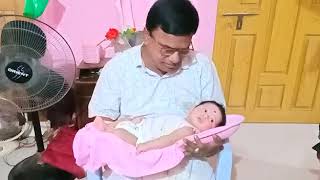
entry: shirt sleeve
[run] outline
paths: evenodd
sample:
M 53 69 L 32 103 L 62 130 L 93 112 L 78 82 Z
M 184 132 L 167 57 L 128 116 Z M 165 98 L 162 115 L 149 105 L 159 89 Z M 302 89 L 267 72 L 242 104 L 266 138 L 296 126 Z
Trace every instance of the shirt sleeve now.
M 212 100 L 224 105 L 225 108 L 226 106 L 226 105 L 223 91 L 221 85 L 219 77 L 215 66 L 214 63 L 205 56 L 200 54 L 199 58 L 203 63 L 201 74 L 201 101 Z
M 120 114 L 121 91 L 120 87 L 121 77 L 120 71 L 121 73 L 121 68 L 118 63 L 118 62 L 122 60 L 115 57 L 107 63 L 101 72 L 99 78 L 97 82 L 88 107 L 88 114 L 89 118 L 97 116 L 106 117 L 115 120 Z
M 224 149 L 219 153 L 219 157 L 217 166 L 215 176 L 216 174 L 216 176 L 215 180 L 231 180 L 232 168 L 232 148 L 230 143 L 226 143 L 225 145 L 224 143 Z

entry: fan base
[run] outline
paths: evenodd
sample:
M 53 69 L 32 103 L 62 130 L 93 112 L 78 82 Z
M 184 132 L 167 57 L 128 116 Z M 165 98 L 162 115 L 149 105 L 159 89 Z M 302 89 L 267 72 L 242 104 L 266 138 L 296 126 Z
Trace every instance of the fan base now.
M 8 180 L 49 180 L 47 179 L 54 180 L 73 180 L 76 178 L 75 177 L 71 175 L 71 174 L 47 164 L 43 163 L 40 162 L 41 155 L 40 153 L 36 153 L 20 162 L 16 165 L 14 167 L 10 172 L 8 178 Z

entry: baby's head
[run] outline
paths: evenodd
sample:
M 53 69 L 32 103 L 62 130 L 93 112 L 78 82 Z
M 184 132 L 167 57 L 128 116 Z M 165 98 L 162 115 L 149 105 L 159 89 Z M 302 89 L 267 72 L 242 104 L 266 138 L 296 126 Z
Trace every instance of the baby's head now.
M 200 131 L 202 131 L 221 126 L 224 126 L 226 122 L 226 115 L 224 107 L 220 104 L 214 101 L 203 101 L 196 106 L 189 112 L 188 117 L 188 121 L 196 128 Z

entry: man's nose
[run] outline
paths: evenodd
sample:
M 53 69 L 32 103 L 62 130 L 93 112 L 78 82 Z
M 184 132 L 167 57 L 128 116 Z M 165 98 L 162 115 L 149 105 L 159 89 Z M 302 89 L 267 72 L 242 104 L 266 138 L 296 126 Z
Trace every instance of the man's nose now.
M 170 62 L 172 62 L 174 64 L 179 64 L 181 61 L 181 59 L 178 51 L 174 52 L 170 57 Z

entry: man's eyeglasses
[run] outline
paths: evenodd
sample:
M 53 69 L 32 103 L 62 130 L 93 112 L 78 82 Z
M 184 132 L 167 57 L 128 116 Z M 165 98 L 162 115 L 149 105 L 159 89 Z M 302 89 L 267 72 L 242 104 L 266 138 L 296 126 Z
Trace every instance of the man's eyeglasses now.
M 179 55 L 183 57 L 188 55 L 191 52 L 189 51 L 194 51 L 194 48 L 192 42 L 191 43 L 189 48 L 178 49 L 174 48 L 167 47 L 164 45 L 163 45 L 156 40 L 154 38 L 151 34 L 150 36 L 156 43 L 159 47 L 160 48 L 160 52 L 161 56 L 166 57 L 168 57 L 172 55 L 176 52 L 178 52 Z

